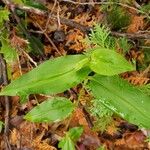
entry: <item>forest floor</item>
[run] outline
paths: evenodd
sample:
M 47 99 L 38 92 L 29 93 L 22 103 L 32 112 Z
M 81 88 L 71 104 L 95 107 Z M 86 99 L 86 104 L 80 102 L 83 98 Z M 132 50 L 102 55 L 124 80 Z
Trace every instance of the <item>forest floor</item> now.
M 83 0 L 79 1 L 65 0 L 53 0 L 49 1 L 43 0 L 36 0 L 38 7 L 37 6 L 33 8 L 29 5 L 25 7 L 21 4 L 12 6 L 18 10 L 18 14 L 12 13 L 10 16 L 10 20 L 7 24 L 10 34 L 9 36 L 11 44 L 16 47 L 19 57 L 13 64 L 11 70 L 12 79 L 16 79 L 25 73 L 30 71 L 36 66 L 49 59 L 61 56 L 73 54 L 80 54 L 85 52 L 90 47 L 84 41 L 87 37 L 95 24 L 107 24 L 111 31 L 111 35 L 117 37 L 126 37 L 132 45 L 127 51 L 126 54 L 127 59 L 134 60 L 136 63 L 137 70 L 129 73 L 125 73 L 121 76 L 134 85 L 139 86 L 147 84 L 150 82 L 150 68 L 148 65 L 150 62 L 150 16 L 148 11 L 141 13 L 139 8 L 149 4 L 148 0 L 138 1 L 133 0 L 131 4 L 122 1 L 117 4 L 118 7 L 122 9 L 119 14 L 112 12 L 113 6 L 104 1 L 92 0 Z M 6 104 L 5 97 L 0 97 L 0 120 L 4 122 L 8 120 L 7 131 L 7 135 L 3 128 L 0 137 L 0 150 L 6 149 L 6 144 L 9 150 L 54 150 L 58 149 L 58 141 L 64 136 L 66 131 L 70 128 L 82 125 L 84 129 L 84 132 L 76 144 L 76 150 L 95 150 L 99 148 L 109 150 L 146 150 L 150 149 L 150 145 L 147 139 L 145 132 L 138 129 L 136 125 L 131 124 L 119 117 L 114 117 L 112 124 L 108 126 L 104 132 L 93 129 L 93 118 L 86 109 L 90 97 L 87 92 L 83 90 L 80 101 L 81 107 L 77 108 L 69 119 L 65 119 L 64 121 L 53 123 L 32 123 L 23 119 L 23 116 L 39 103 L 45 100 L 47 96 L 41 95 L 30 95 L 28 102 L 24 104 L 20 104 L 18 96 L 8 97 L 9 99 L 8 104 Z M 29 42 L 29 41 L 21 36 L 24 34 L 18 26 L 22 21 L 27 27 L 26 34 L 36 37 L 36 44 L 31 43 L 36 50 L 34 51 L 20 51 L 20 47 L 25 50 Z M 81 89 L 80 85 L 70 90 L 58 95 L 67 97 L 71 99 L 76 99 Z M 119 17 L 124 15 L 124 11 L 130 15 L 124 23 L 125 18 L 119 21 Z M 4 1 L 0 1 L 0 6 L 5 6 L 11 10 L 12 7 Z M 8 109 L 10 117 L 6 116 Z M 3 80 L 1 81 L 1 87 L 4 85 Z M 22 11 L 26 12 L 25 17 Z M 46 7 L 46 11 L 42 8 L 42 7 Z M 123 51 L 118 48 L 118 51 Z M 9 109 L 6 108 L 9 104 Z M 13 1 L 17 3 L 18 1 Z

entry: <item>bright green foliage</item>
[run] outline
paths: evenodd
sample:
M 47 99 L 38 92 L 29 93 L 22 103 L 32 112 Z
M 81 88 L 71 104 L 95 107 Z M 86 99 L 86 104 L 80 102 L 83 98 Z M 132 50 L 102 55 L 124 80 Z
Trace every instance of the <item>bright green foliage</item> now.
M 62 149 L 63 150 L 75 150 L 75 146 L 74 145 L 77 140 L 78 140 L 81 135 L 83 131 L 83 128 L 81 127 L 76 127 L 71 129 L 66 133 L 66 134 L 64 138 L 62 138 L 62 139 L 59 143 L 58 147 Z
M 90 38 L 90 42 L 96 46 L 100 46 L 98 48 L 90 49 L 92 50 L 84 55 L 70 55 L 64 56 L 50 60 L 46 61 L 42 64 L 28 73 L 24 74 L 18 79 L 13 81 L 1 91 L 0 95 L 6 95 L 13 96 L 17 95 L 21 96 L 23 102 L 27 99 L 28 94 L 55 94 L 63 92 L 68 89 L 75 86 L 80 83 L 87 78 L 90 72 L 94 71 L 95 73 L 100 74 L 93 77 L 90 83 L 90 87 L 96 98 L 100 103 L 104 105 L 102 113 L 102 115 L 99 111 L 99 118 L 104 119 L 105 125 L 103 124 L 102 129 L 108 123 L 109 123 L 112 112 L 108 113 L 108 109 L 109 109 L 118 114 L 122 117 L 126 119 L 130 122 L 148 128 L 150 127 L 150 113 L 148 109 L 150 97 L 144 94 L 139 89 L 135 88 L 128 83 L 121 79 L 117 77 L 111 77 L 99 76 L 104 75 L 110 76 L 122 73 L 123 72 L 134 70 L 133 66 L 122 56 L 114 50 L 115 46 L 114 44 L 116 39 L 112 38 L 109 31 L 107 27 L 95 25 L 95 31 L 92 31 Z M 46 101 L 36 107 L 28 113 L 25 117 L 25 119 L 35 122 L 43 122 L 56 121 L 61 120 L 67 117 L 73 111 L 74 107 L 72 103 L 64 98 L 64 100 L 56 98 Z M 2 45 L 1 52 L 3 53 L 6 60 L 8 62 L 14 58 L 13 51 L 9 45 L 9 40 L 3 36 L 1 37 Z M 74 141 L 70 135 L 66 134 L 66 140 L 60 144 L 61 148 L 68 149 L 74 149 L 73 143 Z M 127 41 L 122 39 L 121 43 L 124 48 L 125 45 L 125 50 L 127 50 Z M 25 34 L 27 29 L 22 28 L 22 32 Z M 106 107 L 108 108 L 107 111 L 105 113 Z M 105 116 L 109 116 L 107 120 Z M 33 42 L 34 38 L 31 38 Z
M 133 68 L 124 58 L 114 51 L 109 50 L 105 49 L 101 49 L 97 48 L 88 57 L 84 55 L 79 55 L 65 56 L 61 57 L 51 60 L 45 62 L 38 67 L 34 69 L 28 73 L 22 76 L 18 79 L 14 81 L 6 87 L 3 90 L 0 94 L 1 95 L 8 95 L 12 96 L 19 95 L 23 97 L 25 97 L 30 94 L 35 94 L 39 93 L 44 94 L 54 94 L 62 92 L 78 84 L 84 80 L 90 72 L 91 72 L 89 68 L 84 65 L 90 65 L 90 68 L 97 73 L 104 75 L 112 75 L 127 71 L 133 70 Z
M 113 111 L 109 109 L 104 105 L 103 105 L 99 99 L 94 99 L 93 101 L 92 99 L 92 104 L 93 104 L 90 110 L 91 114 L 96 117 L 96 120 L 94 124 L 94 129 L 102 132 L 105 131 L 105 130 L 108 126 L 109 125 L 112 123 L 112 119 Z
M 102 75 L 106 75 L 110 76 L 122 73 L 123 72 L 134 70 L 134 67 L 130 64 L 129 63 L 126 59 L 116 52 L 114 51 L 108 50 L 110 49 L 105 49 L 95 48 L 93 51 L 93 53 L 91 55 L 90 68 L 95 72 Z
M 32 122 L 52 122 L 59 121 L 64 119 L 70 115 L 74 109 L 74 104 L 69 100 L 65 98 L 61 97 L 55 97 L 55 98 L 47 100 L 40 104 L 34 108 L 28 113 L 26 115 L 24 118 L 27 120 L 31 121 Z
M 95 75 L 91 81 L 89 85 L 89 86 L 92 91 L 94 96 L 98 99 L 107 107 L 122 117 L 127 120 L 131 123 L 133 123 L 142 127 L 149 128 L 150 128 L 150 113 L 149 108 L 150 100 L 150 96 L 147 95 L 142 92 L 137 88 L 131 85 L 126 81 L 122 79 L 117 76 L 107 77 L 105 76 Z
M 15 49 L 10 45 L 9 39 L 4 39 L 2 36 L 1 38 L 1 42 L 2 46 L 0 50 L 0 53 L 3 53 L 5 59 L 7 63 L 13 63 L 17 58 L 17 53 Z
M 71 137 L 66 136 L 66 137 L 62 139 L 62 140 L 59 144 L 59 148 L 61 148 L 63 150 L 75 150 L 75 147 L 73 141 L 69 138 Z
M 10 45 L 10 41 L 8 37 L 9 37 L 8 31 L 6 29 L 5 31 L 5 26 L 3 25 L 3 21 L 6 20 L 10 19 L 9 18 L 9 11 L 7 10 L 0 10 L 0 28 L 2 24 L 3 28 L 4 27 L 2 32 L 0 34 L 0 44 L 1 42 L 0 53 L 2 53 L 4 55 L 4 59 L 5 59 L 7 63 L 12 64 L 17 58 L 17 53 L 15 49 Z
M 115 50 L 116 45 L 117 46 L 117 48 L 119 43 L 119 48 L 121 48 L 125 54 L 127 52 L 131 49 L 131 43 L 130 45 L 127 39 L 128 38 L 122 37 L 124 38 L 118 38 L 120 39 L 111 36 L 110 33 L 111 33 L 109 28 L 106 26 L 105 25 L 101 25 L 95 24 L 94 28 L 91 32 L 91 34 L 90 34 L 88 39 L 86 40 L 87 44 L 93 44 L 97 46 L 98 47 L 104 48 L 111 49 Z
M 6 9 L 0 9 L 0 28 L 4 27 L 3 26 L 3 22 L 7 20 L 9 20 L 9 16 L 10 12 Z
M 0 133 L 1 133 L 3 126 L 4 123 L 1 121 L 0 122 Z
M 8 95 L 13 96 L 18 95 L 24 97 L 25 97 L 30 94 L 34 94 L 38 93 L 45 94 L 54 94 L 62 92 L 78 84 L 84 80 L 86 78 L 90 71 L 87 67 L 83 67 L 88 61 L 88 59 L 83 55 L 67 55 L 69 56 L 64 56 L 51 60 L 49 60 L 45 62 L 39 66 L 28 73 L 22 76 L 18 79 L 13 81 L 13 82 L 3 89 L 3 90 L 0 94 L 1 95 Z
M 114 48 L 115 46 L 114 47 L 115 43 L 114 38 L 110 36 L 110 32 L 109 28 L 104 25 L 101 25 L 101 26 L 97 24 L 96 23 L 93 30 L 91 30 L 91 34 L 89 36 L 89 40 L 87 41 L 91 44 L 93 44 L 100 47 L 105 48 Z

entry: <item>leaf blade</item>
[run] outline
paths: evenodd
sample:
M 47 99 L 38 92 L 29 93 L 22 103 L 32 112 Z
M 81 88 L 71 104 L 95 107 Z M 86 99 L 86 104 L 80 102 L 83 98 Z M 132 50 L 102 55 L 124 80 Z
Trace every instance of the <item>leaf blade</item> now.
M 65 98 L 61 97 L 55 97 L 55 98 L 47 100 L 43 102 L 37 106 L 35 107 L 28 113 L 26 115 L 24 118 L 29 121 L 36 122 L 46 122 L 59 121 L 63 119 L 64 119 L 70 115 L 74 108 L 74 104 L 72 102 Z
M 110 77 L 95 75 L 89 85 L 95 97 L 100 99 L 101 102 L 107 107 L 122 117 L 130 122 L 146 128 L 149 128 L 150 126 L 150 113 L 149 108 L 150 100 L 150 96 L 144 94 L 139 90 L 131 85 L 127 82 L 120 78 L 116 76 Z
M 95 48 L 91 55 L 90 68 L 95 72 L 99 74 L 104 75 L 110 76 L 118 74 L 124 72 L 134 70 L 133 66 L 124 58 L 119 54 L 116 52 L 115 51 L 103 48 Z
M 82 81 L 88 74 L 90 72 L 89 68 L 86 67 L 82 68 L 83 65 L 87 63 L 88 60 L 87 60 L 86 56 L 82 55 L 69 55 L 50 60 L 45 62 L 36 68 L 29 72 L 30 73 L 25 74 L 18 79 L 13 81 L 13 82 L 3 89 L 0 95 L 8 95 L 12 96 L 19 95 L 25 95 L 41 93 L 42 94 L 54 94 L 62 92 L 76 85 Z

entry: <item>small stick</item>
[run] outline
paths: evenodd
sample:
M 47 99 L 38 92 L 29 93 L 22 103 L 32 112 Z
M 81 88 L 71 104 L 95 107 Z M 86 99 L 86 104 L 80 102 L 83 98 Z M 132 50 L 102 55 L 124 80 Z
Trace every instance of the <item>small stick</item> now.
M 149 34 L 143 33 L 133 33 L 135 34 L 127 33 L 113 32 L 110 33 L 114 36 L 121 37 L 126 37 L 132 39 L 150 39 L 150 34 L 148 33 Z
M 6 108 L 5 117 L 5 123 L 4 127 L 5 125 L 4 132 L 4 138 L 6 146 L 6 150 L 7 149 L 11 150 L 10 144 L 8 139 L 9 129 L 9 107 L 10 109 L 9 101 L 9 97 L 8 96 L 4 96 L 5 104 L 5 110 Z M 8 83 L 7 72 L 7 68 L 5 60 L 3 58 L 2 54 L 0 54 L 0 60 L 2 67 L 3 84 L 6 86 Z
M 56 46 L 50 38 L 44 31 L 41 26 L 37 23 L 36 23 L 39 28 L 43 33 L 50 43 L 61 57 L 63 55 L 61 54 Z
M 150 15 L 143 11 L 134 7 L 130 6 L 130 5 L 118 2 L 106 2 L 108 1 L 104 2 L 105 1 L 97 2 L 76 2 L 72 0 L 61 0 L 64 2 L 73 3 L 71 4 L 85 5 L 97 5 L 95 4 L 100 5 L 117 5 L 130 9 L 134 10 L 145 15 L 145 18 L 146 16 L 149 20 L 150 19 Z

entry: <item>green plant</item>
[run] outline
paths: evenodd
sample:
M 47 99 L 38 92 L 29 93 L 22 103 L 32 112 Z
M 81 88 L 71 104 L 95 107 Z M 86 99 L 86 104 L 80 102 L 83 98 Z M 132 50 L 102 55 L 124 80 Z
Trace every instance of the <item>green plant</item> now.
M 149 128 L 150 122 L 150 117 L 146 114 L 150 113 L 148 107 L 149 109 L 149 103 L 150 97 L 147 95 L 143 93 L 137 88 L 132 85 L 130 85 L 127 81 L 123 80 L 118 76 L 113 76 L 109 77 L 105 76 L 101 76 L 97 74 L 97 75 L 94 76 L 89 84 L 89 86 L 91 89 L 94 96 L 99 99 L 99 101 L 105 105 L 108 108 L 123 118 L 127 119 L 130 122 L 138 125 L 142 127 Z M 135 115 L 130 115 L 133 114 Z
M 9 10 L 1 7 L 0 8 L 0 26 L 2 29 L 4 21 L 9 20 L 9 16 L 10 12 L 8 11 Z
M 100 47 L 105 48 L 109 48 L 111 49 L 115 47 L 115 38 L 111 36 L 110 35 L 110 30 L 107 26 L 103 25 L 101 25 L 95 24 L 94 28 L 93 29 L 89 35 L 89 39 L 87 41 L 88 44 L 93 44 Z
M 25 119 L 30 121 L 30 120 L 34 122 L 47 122 L 58 121 L 62 120 L 70 115 L 72 111 L 73 111 L 75 107 L 73 103 L 71 103 L 68 99 L 61 97 L 55 97 L 53 98 L 45 101 L 36 107 L 32 109 L 32 111 L 28 113 L 25 117 Z
M 74 145 L 77 140 L 78 140 L 82 133 L 83 132 L 83 128 L 81 127 L 73 127 L 75 128 L 71 128 L 66 134 L 65 137 L 62 138 L 59 143 L 58 147 L 62 149 L 63 150 L 75 150 L 75 146 Z
M 8 39 L 8 34 L 4 27 L 3 27 L 5 22 L 8 20 L 9 20 L 9 16 L 10 12 L 6 9 L 4 8 L 0 8 L 0 28 L 2 28 L 2 30 L 0 32 L 0 41 L 1 45 L 0 52 L 1 53 L 3 54 L 5 59 L 7 63 L 12 63 L 15 59 L 16 61 L 17 55 L 17 54 L 14 48 L 11 47 L 9 37 Z
M 95 97 L 106 107 L 115 113 L 132 123 L 148 128 L 150 127 L 150 122 L 149 120 L 150 112 L 148 107 L 150 98 L 149 96 L 139 91 L 139 89 L 130 85 L 130 84 L 126 82 L 117 75 L 123 72 L 134 70 L 134 67 L 122 56 L 113 49 L 100 47 L 96 47 L 98 48 L 94 48 L 88 53 L 77 55 L 71 55 L 59 57 L 51 60 L 46 61 L 42 64 L 28 73 L 24 74 L 18 79 L 13 81 L 1 91 L 0 95 L 8 95 L 13 96 L 17 95 L 21 96 L 23 102 L 27 101 L 27 96 L 31 94 L 55 94 L 63 92 L 68 89 L 75 86 L 85 80 L 89 79 L 88 85 L 92 92 Z M 76 107 L 68 99 L 64 98 L 59 98 L 54 96 L 54 98 L 46 101 L 38 105 L 25 116 L 25 119 L 35 122 L 43 122 L 58 121 L 68 117 L 71 113 Z M 92 76 L 88 76 L 90 72 L 95 72 L 96 75 Z M 53 118 L 49 117 L 51 112 L 47 111 L 50 110 L 53 112 Z M 70 109 L 66 110 L 66 105 Z M 63 112 L 62 115 L 57 115 Z
M 99 131 L 100 130 L 101 132 L 106 131 L 104 130 L 108 128 L 107 127 L 111 124 L 113 119 L 112 118 L 113 114 L 114 114 L 112 110 L 108 109 L 107 107 L 103 105 L 99 99 L 93 99 L 92 101 L 92 105 L 90 109 L 91 115 L 95 116 L 96 118 L 94 124 L 94 129 Z

